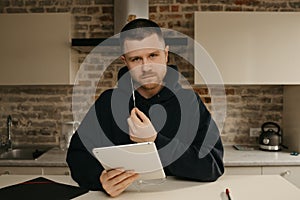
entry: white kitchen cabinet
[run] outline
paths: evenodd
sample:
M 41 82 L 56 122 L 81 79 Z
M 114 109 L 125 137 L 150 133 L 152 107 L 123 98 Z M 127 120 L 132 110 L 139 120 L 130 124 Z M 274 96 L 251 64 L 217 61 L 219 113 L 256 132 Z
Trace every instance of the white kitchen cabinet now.
M 0 34 L 0 85 L 44 85 L 73 84 L 77 70 L 77 65 L 72 64 L 70 37 L 71 23 L 71 18 L 70 13 L 35 13 L 13 14 L 0 14 L 0 25 L 1 29 Z
M 272 166 L 266 166 L 262 167 L 262 174 L 265 175 L 280 175 L 295 185 L 299 188 L 300 188 L 300 166 L 280 166 L 276 167 Z
M 261 171 L 262 171 L 261 167 L 250 167 L 244 166 L 242 167 L 225 167 L 225 174 L 228 175 L 261 175 Z
M 237 166 L 239 167 L 232 166 L 230 166 L 225 167 L 225 175 L 279 175 L 283 177 L 287 180 L 295 185 L 299 188 L 300 188 L 300 166 L 261 166 L 263 167 L 257 166 Z
M 70 171 L 68 167 L 43 167 L 43 175 L 70 175 Z
M 8 174 L 13 175 L 42 175 L 42 168 L 40 167 L 0 167 L 0 175 Z
M 68 167 L 0 167 L 0 175 L 8 174 L 13 175 L 70 175 L 70 171 Z
M 225 84 L 300 84 L 300 58 L 299 54 L 300 50 L 300 25 L 299 27 L 300 16 L 300 12 L 195 12 L 195 40 L 204 47 L 215 63 Z M 214 79 L 211 78 L 215 72 L 208 64 L 200 52 L 200 48 L 195 48 L 195 67 L 200 68 L 200 72 L 207 77 L 202 77 L 195 70 L 195 84 L 204 84 L 203 78 L 207 80 L 213 80 L 208 83 L 214 83 Z

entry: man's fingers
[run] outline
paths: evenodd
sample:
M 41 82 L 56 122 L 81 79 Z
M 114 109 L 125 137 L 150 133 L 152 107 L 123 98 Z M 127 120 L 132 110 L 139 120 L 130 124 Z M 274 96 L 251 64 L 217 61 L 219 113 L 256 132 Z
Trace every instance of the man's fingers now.
M 107 178 L 108 179 L 112 179 L 117 176 L 125 172 L 126 171 L 122 168 L 118 168 L 116 169 L 109 170 L 107 171 L 106 169 L 106 174 L 105 174 Z
M 134 133 L 135 131 L 136 133 L 136 129 L 133 123 L 131 118 L 129 118 L 131 117 L 127 118 L 127 120 L 129 127 L 129 131 Z
M 136 125 L 140 126 L 144 126 L 144 125 L 149 123 L 150 121 L 146 115 L 137 108 L 134 108 L 131 112 L 131 118 Z
M 138 116 L 136 112 L 136 108 L 134 108 L 131 112 L 131 113 L 130 117 L 133 123 L 138 126 L 143 126 L 143 122 Z
M 125 190 L 132 182 L 136 180 L 139 176 L 137 173 L 128 171 L 124 171 L 120 173 L 119 174 L 120 170 L 113 170 L 106 172 L 102 175 L 106 176 L 104 182 L 103 184 L 102 182 L 103 187 L 110 196 L 117 196 Z M 110 179 L 107 178 L 110 177 Z
M 135 180 L 138 178 L 138 174 L 133 172 L 124 172 L 124 173 L 114 178 L 112 182 L 116 191 L 117 190 L 124 188 L 124 189 Z
M 107 170 L 103 170 L 100 177 L 100 181 L 103 186 L 105 186 L 109 185 L 109 181 L 114 178 L 114 177 L 124 172 L 124 169 L 123 172 L 122 172 L 121 168 L 119 169 Z
M 147 116 L 141 111 L 137 108 L 135 108 L 135 112 L 137 117 L 138 117 L 144 122 L 148 122 L 149 120 Z
M 114 188 L 117 189 L 113 192 L 118 195 L 123 192 L 126 188 L 136 180 L 137 180 L 139 176 L 138 174 L 135 174 L 127 178 L 122 182 L 117 185 L 118 186 Z

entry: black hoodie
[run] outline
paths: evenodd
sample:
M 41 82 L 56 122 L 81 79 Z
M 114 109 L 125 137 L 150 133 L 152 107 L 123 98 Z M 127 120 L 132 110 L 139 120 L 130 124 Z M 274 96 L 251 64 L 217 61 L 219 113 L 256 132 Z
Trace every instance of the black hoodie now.
M 158 134 L 155 141 L 166 175 L 181 178 L 199 181 L 214 181 L 223 174 L 224 170 L 223 159 L 223 148 L 218 129 L 209 112 L 199 97 L 193 90 L 187 89 L 183 89 L 178 82 L 178 74 L 176 66 L 169 66 L 164 81 L 165 86 L 159 93 L 148 99 L 145 98 L 135 91 L 135 97 L 136 107 L 138 108 L 149 117 Z M 126 66 L 120 70 L 118 77 L 119 79 L 117 88 L 108 90 L 102 93 L 91 108 L 82 122 L 79 128 L 73 136 L 71 142 L 67 155 L 67 162 L 70 168 L 72 177 L 80 186 L 92 190 L 103 190 L 99 178 L 103 169 L 101 165 L 91 152 L 92 148 L 98 147 L 133 143 L 128 136 L 128 127 L 126 119 L 129 117 L 131 109 L 134 107 L 133 100 L 131 79 Z

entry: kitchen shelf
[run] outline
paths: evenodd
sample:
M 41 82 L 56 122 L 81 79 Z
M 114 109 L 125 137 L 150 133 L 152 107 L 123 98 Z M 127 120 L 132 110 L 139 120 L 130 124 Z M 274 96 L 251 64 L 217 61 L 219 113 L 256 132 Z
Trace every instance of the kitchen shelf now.
M 115 47 L 119 46 L 119 39 L 117 38 L 112 38 L 108 40 L 106 39 L 108 38 L 73 38 L 72 41 L 71 45 L 73 49 L 75 49 L 81 52 L 85 52 L 88 53 L 101 43 L 103 43 L 100 45 L 111 47 Z M 187 46 L 188 44 L 188 38 L 179 37 L 176 37 L 172 38 L 165 38 L 166 44 L 170 46 Z

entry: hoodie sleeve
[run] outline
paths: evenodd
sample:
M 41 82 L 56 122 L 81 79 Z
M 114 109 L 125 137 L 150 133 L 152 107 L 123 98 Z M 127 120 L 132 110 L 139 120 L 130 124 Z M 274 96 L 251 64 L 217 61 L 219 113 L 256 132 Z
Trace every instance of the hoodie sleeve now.
M 178 155 L 179 151 L 185 151 L 178 159 L 174 158 L 175 161 L 165 167 L 165 171 L 167 175 L 176 176 L 182 178 L 199 181 L 214 181 L 218 179 L 224 172 L 223 157 L 223 147 L 219 133 L 218 129 L 208 110 L 202 102 L 199 96 L 196 93 L 197 100 L 194 100 L 194 103 L 198 103 L 200 119 L 199 122 L 192 122 L 194 121 L 197 110 L 190 109 L 189 121 L 192 123 L 198 123 L 198 129 L 195 137 L 191 145 L 187 146 L 185 142 L 178 139 L 174 138 L 175 145 L 168 155 L 159 155 L 162 157 L 167 156 L 169 160 L 169 158 Z M 172 139 L 159 134 L 155 142 L 158 148 L 159 149 L 163 147 L 169 143 Z M 190 134 L 187 129 L 187 138 L 189 134 Z
M 71 140 L 70 146 L 67 153 L 67 158 L 66 160 L 70 169 L 72 178 L 80 185 L 78 186 L 91 190 L 100 190 L 104 191 L 100 182 L 100 176 L 103 170 L 103 168 L 96 158 L 94 158 L 86 149 L 81 141 L 79 136 L 77 132 L 73 135 L 73 136 Z
M 93 156 L 92 151 L 93 148 L 101 146 L 103 139 L 104 132 L 100 129 L 99 130 L 100 125 L 98 124 L 102 123 L 106 124 L 106 129 L 110 125 L 107 121 L 103 121 L 105 117 L 100 114 L 108 112 L 104 109 L 108 109 L 107 102 L 111 93 L 109 90 L 108 92 L 104 92 L 101 96 L 89 110 L 82 121 L 79 127 L 72 137 L 70 145 L 68 149 L 66 161 L 70 169 L 72 178 L 80 185 L 78 186 L 91 190 L 99 190 L 104 191 L 104 190 L 100 181 L 100 176 L 104 168 L 97 159 Z

